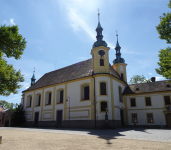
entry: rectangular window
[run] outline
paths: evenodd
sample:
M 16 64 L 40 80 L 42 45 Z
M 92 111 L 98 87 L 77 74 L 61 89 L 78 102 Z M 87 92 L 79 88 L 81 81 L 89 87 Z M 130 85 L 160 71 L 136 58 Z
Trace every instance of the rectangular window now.
M 153 118 L 153 114 L 152 113 L 148 113 L 147 116 L 147 122 L 149 123 L 153 123 L 154 122 Z
M 49 93 L 48 101 L 48 105 L 52 104 L 51 103 L 51 93 Z
M 131 103 L 131 107 L 136 107 L 136 103 L 135 98 L 132 98 L 130 99 Z
M 100 59 L 100 66 L 104 66 L 104 59 Z
M 101 111 L 106 111 L 107 106 L 107 102 L 101 102 Z
M 119 87 L 119 101 L 122 102 L 123 102 L 122 99 L 122 89 L 123 88 Z
M 32 97 L 31 95 L 30 100 L 29 107 L 31 107 Z
M 138 114 L 132 114 L 132 123 L 137 123 L 138 122 L 137 115 Z
M 171 104 L 170 101 L 170 96 L 164 96 L 165 104 L 166 105 L 170 105 Z
M 106 92 L 106 83 L 102 82 L 100 84 L 100 89 L 101 95 L 107 95 Z
M 146 106 L 151 106 L 151 98 L 150 97 L 147 97 L 145 98 Z
M 89 100 L 89 86 L 85 86 L 87 87 L 84 87 L 84 100 Z
M 40 106 L 41 95 L 39 95 L 38 100 L 38 105 L 36 106 Z
M 63 103 L 63 90 L 61 90 L 60 93 L 60 103 Z

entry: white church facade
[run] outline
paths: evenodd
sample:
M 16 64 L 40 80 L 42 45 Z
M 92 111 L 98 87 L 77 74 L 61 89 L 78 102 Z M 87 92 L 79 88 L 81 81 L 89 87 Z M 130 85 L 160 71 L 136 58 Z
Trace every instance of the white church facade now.
M 110 127 L 112 128 L 119 127 L 123 125 L 144 126 L 164 126 L 171 127 L 171 85 L 166 81 L 161 81 L 155 82 L 155 78 L 152 78 L 152 82 L 128 85 L 127 80 L 126 65 L 125 61 L 121 56 L 121 48 L 117 39 L 116 48 L 116 58 L 113 62 L 113 66 L 109 64 L 109 51 L 110 49 L 105 41 L 103 41 L 102 28 L 99 21 L 96 29 L 97 35 L 97 40 L 93 45 L 91 52 L 92 58 L 45 74 L 36 82 L 33 74 L 31 86 L 23 92 L 21 103 L 23 105 L 26 115 L 27 120 L 26 125 L 31 126 L 43 126 L 70 127 L 99 128 Z

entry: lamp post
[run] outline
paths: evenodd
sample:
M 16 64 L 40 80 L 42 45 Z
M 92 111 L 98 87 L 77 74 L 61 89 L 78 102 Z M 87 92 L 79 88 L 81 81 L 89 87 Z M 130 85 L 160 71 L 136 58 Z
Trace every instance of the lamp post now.
M 70 97 L 68 96 L 66 100 L 68 102 L 69 100 L 69 128 L 70 126 Z

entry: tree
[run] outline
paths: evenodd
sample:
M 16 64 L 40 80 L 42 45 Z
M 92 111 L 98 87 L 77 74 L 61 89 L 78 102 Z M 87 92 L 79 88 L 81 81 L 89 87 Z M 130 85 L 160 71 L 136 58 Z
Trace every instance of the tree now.
M 23 107 L 20 103 L 20 105 L 17 105 L 19 106 L 15 109 L 12 120 L 14 126 L 23 126 L 26 121 L 25 110 L 24 112 Z
M 156 68 L 156 72 L 164 77 L 166 77 L 166 79 L 171 79 L 171 48 L 169 47 L 165 48 L 167 49 L 161 49 L 159 52 L 159 63 L 158 61 L 159 68 Z M 160 23 L 156 28 L 158 32 L 160 40 L 161 39 L 165 39 L 166 41 L 166 43 L 170 44 L 171 42 L 171 12 L 167 13 L 163 13 L 163 16 L 160 16 Z M 170 0 L 168 6 L 170 9 L 171 7 L 171 0 Z
M 134 84 L 141 83 L 145 81 L 145 77 L 142 75 L 143 76 L 137 75 L 135 75 L 130 79 L 129 84 Z
M 24 78 L 22 74 L 21 76 L 21 71 L 19 70 L 15 70 L 13 67 L 13 65 L 7 64 L 7 62 L 5 58 L 6 57 L 8 58 L 13 57 L 18 60 L 19 58 L 20 60 L 21 56 L 23 53 L 26 46 L 26 43 L 25 38 L 23 38 L 21 34 L 20 35 L 18 30 L 19 30 L 18 26 L 8 26 L 4 25 L 0 27 L 0 95 L 7 96 L 11 94 L 12 93 L 16 94 L 18 92 L 17 90 L 21 88 L 21 85 L 19 85 L 19 82 L 24 82 Z
M 14 111 L 15 111 L 15 110 L 18 106 L 17 102 L 16 104 L 12 103 L 9 103 L 4 100 L 0 100 L 0 106 L 1 106 L 5 109 L 10 109 Z

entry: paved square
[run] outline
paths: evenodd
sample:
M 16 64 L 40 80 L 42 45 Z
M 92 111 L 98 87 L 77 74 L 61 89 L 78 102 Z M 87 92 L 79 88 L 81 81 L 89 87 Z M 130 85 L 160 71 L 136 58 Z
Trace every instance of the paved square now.
M 156 149 L 171 150 L 171 130 L 167 129 L 145 129 L 121 128 L 113 130 L 104 130 L 82 129 L 59 129 L 53 128 L 49 129 L 31 128 L 20 128 L 4 127 L 0 127 L 0 136 L 2 136 L 2 144 L 0 144 L 0 149 L 7 150 L 16 150 L 31 149 L 39 150 L 50 149 L 87 149 L 151 149 Z

